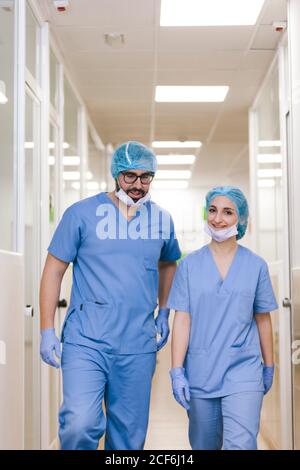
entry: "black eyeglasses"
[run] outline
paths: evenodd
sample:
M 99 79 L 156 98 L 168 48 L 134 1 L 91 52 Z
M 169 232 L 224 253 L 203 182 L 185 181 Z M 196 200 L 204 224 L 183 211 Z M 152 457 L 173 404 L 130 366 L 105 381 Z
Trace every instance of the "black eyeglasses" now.
M 144 184 L 150 184 L 152 181 L 154 177 L 154 174 L 152 173 L 144 173 L 140 175 L 139 176 L 134 173 L 128 172 L 123 172 L 122 174 L 124 178 L 125 183 L 130 184 L 136 183 L 137 179 L 140 179 L 141 183 Z

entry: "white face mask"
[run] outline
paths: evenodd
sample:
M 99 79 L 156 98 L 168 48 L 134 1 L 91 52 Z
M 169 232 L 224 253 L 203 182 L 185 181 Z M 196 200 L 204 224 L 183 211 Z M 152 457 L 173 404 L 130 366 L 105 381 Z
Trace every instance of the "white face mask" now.
M 151 199 L 151 197 L 149 193 L 147 193 L 144 197 L 140 198 L 137 202 L 134 202 L 132 198 L 128 196 L 126 192 L 121 188 L 119 190 L 115 192 L 116 197 L 121 201 L 128 206 L 133 207 L 139 206 L 145 203 Z
M 232 226 L 228 228 L 217 230 L 216 230 L 212 227 L 206 222 L 205 226 L 204 227 L 205 232 L 210 236 L 216 241 L 218 242 L 222 242 L 238 234 L 237 226 L 235 225 Z

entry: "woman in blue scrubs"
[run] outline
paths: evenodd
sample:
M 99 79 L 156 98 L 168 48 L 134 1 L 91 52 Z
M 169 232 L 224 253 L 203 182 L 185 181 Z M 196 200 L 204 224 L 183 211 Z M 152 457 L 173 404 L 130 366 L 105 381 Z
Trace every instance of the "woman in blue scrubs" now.
M 238 188 L 227 186 L 213 188 L 206 197 L 207 222 L 204 230 L 211 236 L 211 242 L 183 259 L 177 269 L 169 296 L 168 307 L 176 310 L 172 341 L 172 368 L 170 372 L 174 397 L 189 413 L 189 438 L 192 449 L 214 450 L 219 449 L 256 449 L 263 395 L 271 388 L 274 373 L 272 327 L 269 312 L 278 308 L 271 284 L 267 263 L 253 252 L 237 243 L 246 232 L 248 217 L 248 206 L 245 196 Z

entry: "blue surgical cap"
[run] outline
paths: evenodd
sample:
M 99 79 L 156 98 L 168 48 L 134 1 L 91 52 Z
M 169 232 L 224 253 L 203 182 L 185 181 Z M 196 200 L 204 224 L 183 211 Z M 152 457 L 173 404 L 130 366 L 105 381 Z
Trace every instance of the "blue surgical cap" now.
M 238 221 L 237 228 L 238 232 L 237 237 L 238 240 L 242 238 L 245 233 L 247 228 L 249 211 L 248 208 L 248 204 L 246 198 L 240 189 L 236 187 L 230 186 L 218 186 L 209 191 L 206 196 L 206 211 L 207 211 L 212 202 L 214 198 L 218 196 L 222 196 L 226 197 L 231 200 L 234 204 L 236 208 L 238 216 Z
M 112 158 L 111 167 L 111 174 L 115 180 L 119 174 L 124 171 L 133 170 L 144 170 L 155 173 L 157 168 L 157 162 L 156 157 L 152 150 L 140 143 L 135 141 L 129 141 L 119 146 L 115 151 Z

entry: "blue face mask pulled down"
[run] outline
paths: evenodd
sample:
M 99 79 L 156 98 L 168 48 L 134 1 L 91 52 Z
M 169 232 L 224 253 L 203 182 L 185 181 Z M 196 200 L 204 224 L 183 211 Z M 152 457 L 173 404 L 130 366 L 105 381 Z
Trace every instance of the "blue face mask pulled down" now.
M 222 242 L 238 234 L 237 226 L 235 225 L 225 229 L 216 230 L 206 222 L 205 226 L 204 227 L 205 232 L 214 239 L 214 240 L 218 242 Z

